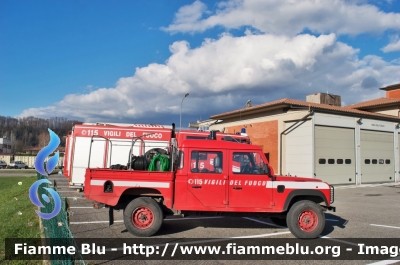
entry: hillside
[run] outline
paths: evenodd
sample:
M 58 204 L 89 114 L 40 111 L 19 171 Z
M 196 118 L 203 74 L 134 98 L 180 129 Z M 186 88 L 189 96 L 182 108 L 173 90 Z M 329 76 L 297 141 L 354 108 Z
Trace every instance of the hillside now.
M 49 139 L 48 128 L 54 131 L 61 139 L 61 147 L 65 147 L 65 140 L 64 136 L 71 130 L 74 124 L 78 124 L 82 122 L 61 117 L 54 117 L 47 119 L 32 117 L 15 118 L 11 117 L 0 116 L 0 138 L 5 137 L 12 140 L 12 153 L 22 152 L 24 149 L 32 147 L 43 147 L 48 144 Z

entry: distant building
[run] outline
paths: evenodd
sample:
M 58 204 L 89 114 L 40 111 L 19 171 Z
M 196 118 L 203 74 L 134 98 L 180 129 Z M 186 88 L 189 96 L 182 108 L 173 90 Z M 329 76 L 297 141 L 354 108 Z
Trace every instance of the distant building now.
M 32 147 L 30 148 L 26 148 L 24 151 L 25 154 L 30 155 L 37 155 L 40 150 L 44 148 L 42 147 Z M 60 155 L 63 155 L 65 151 L 65 148 L 61 147 L 59 147 L 55 150 L 60 152 Z
M 208 120 L 201 121 L 203 120 L 198 120 L 197 123 L 191 122 L 189 124 L 189 128 L 193 128 L 198 130 L 199 131 L 208 131 L 210 130 L 210 126 L 218 122 L 218 120 L 216 120 L 208 119 Z
M 10 139 L 4 138 L 0 138 L 0 154 L 10 154 L 11 152 L 12 147 L 12 143 Z

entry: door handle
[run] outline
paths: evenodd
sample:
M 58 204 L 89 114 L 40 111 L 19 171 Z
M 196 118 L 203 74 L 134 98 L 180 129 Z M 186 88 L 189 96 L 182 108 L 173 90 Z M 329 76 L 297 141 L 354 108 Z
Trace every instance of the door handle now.
M 234 190 L 242 190 L 242 187 L 233 187 Z
M 203 186 L 192 186 L 192 188 L 194 188 L 198 189 L 202 187 Z

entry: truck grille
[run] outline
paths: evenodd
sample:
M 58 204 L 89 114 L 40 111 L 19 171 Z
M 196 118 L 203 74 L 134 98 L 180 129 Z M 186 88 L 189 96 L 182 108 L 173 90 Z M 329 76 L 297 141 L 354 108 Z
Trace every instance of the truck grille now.
M 334 188 L 331 184 L 330 186 L 330 203 L 331 205 L 334 201 Z

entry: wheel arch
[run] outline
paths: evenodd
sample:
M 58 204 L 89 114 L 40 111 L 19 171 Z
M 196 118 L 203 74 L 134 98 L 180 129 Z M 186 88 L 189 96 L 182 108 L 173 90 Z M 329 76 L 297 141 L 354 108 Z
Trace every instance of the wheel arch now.
M 124 198 L 129 198 L 131 199 L 139 197 L 149 197 L 162 198 L 164 197 L 162 193 L 157 189 L 153 188 L 139 188 L 131 187 L 133 188 L 128 188 L 121 194 L 119 203 Z
M 295 190 L 290 192 L 287 197 L 282 211 L 288 211 L 293 204 L 299 201 L 303 200 L 307 200 L 312 201 L 318 204 L 322 202 L 323 202 L 327 205 L 329 204 L 328 203 L 324 195 L 321 191 L 317 190 L 310 190 L 304 189 L 306 190 Z

